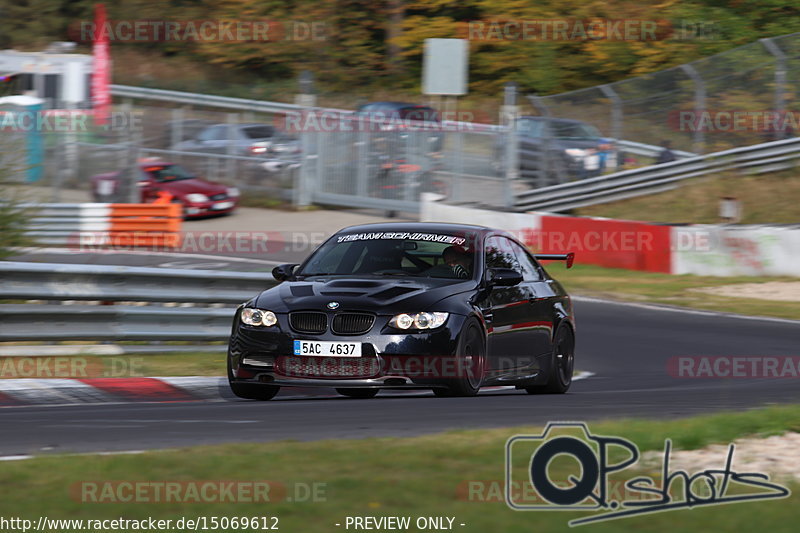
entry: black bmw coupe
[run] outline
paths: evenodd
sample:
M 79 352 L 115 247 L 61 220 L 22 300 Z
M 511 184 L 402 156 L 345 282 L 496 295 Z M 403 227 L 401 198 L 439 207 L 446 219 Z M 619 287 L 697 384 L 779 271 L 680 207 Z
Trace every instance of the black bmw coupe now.
M 388 223 L 346 227 L 327 240 L 300 265 L 288 264 L 276 267 L 272 274 L 279 283 L 236 309 L 228 351 L 228 376 L 232 392 L 243 399 L 271 400 L 282 387 L 332 387 L 345 397 L 372 398 L 382 389 L 432 389 L 437 396 L 474 396 L 482 386 L 510 385 L 531 393 L 565 393 L 571 385 L 574 361 L 575 323 L 571 299 L 560 284 L 545 271 L 539 260 L 565 260 L 570 267 L 574 254 L 533 255 L 507 232 L 479 226 L 437 223 Z

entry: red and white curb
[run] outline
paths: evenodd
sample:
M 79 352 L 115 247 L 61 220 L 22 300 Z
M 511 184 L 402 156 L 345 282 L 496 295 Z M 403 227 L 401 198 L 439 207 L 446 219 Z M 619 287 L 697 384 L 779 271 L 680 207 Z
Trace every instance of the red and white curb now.
M 223 398 L 223 392 L 228 390 L 227 379 L 220 377 L 137 377 L 133 378 L 50 379 L 0 379 L 0 406 L 41 405 L 95 403 L 162 402 L 194 401 Z
M 67 405 L 93 403 L 177 402 L 235 399 L 229 388 L 226 377 L 187 376 L 183 377 L 92 378 L 88 379 L 0 379 L 0 407 L 8 407 L 32 405 Z M 286 389 L 293 395 L 280 397 L 286 399 L 328 395 L 328 389 L 303 387 Z M 425 390 L 392 390 L 381 393 L 385 396 L 425 395 Z M 505 390 L 513 390 L 512 385 L 502 387 L 486 387 L 480 392 L 487 394 Z M 588 372 L 576 372 L 573 381 L 585 379 L 594 374 Z

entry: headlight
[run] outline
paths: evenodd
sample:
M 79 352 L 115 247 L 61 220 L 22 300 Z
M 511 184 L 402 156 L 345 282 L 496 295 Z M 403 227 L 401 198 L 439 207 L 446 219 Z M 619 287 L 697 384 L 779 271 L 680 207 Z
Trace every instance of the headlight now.
M 229 197 L 236 197 L 240 196 L 240 193 L 238 189 L 239 188 L 233 187 L 227 189 L 227 193 Z
M 245 324 L 253 326 L 274 326 L 277 322 L 277 316 L 271 311 L 252 308 L 244 308 L 241 313 L 240 319 Z
M 210 200 L 209 199 L 206 195 L 197 193 L 194 193 L 186 195 L 186 199 L 190 202 L 197 203 L 207 202 Z
M 434 312 L 432 313 L 425 312 L 413 314 L 400 314 L 395 316 L 390 320 L 389 324 L 394 327 L 401 330 L 416 329 L 421 330 L 430 329 L 434 329 L 444 325 L 449 315 L 448 313 Z

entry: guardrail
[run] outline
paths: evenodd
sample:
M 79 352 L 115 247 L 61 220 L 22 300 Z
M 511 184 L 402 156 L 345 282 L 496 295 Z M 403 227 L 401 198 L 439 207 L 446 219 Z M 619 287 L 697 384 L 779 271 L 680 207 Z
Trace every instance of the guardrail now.
M 614 142 L 621 151 L 632 153 L 632 154 L 655 158 L 660 154 L 663 149 L 663 147 L 621 139 L 614 140 Z M 697 154 L 690 152 L 678 150 L 672 150 L 673 154 L 679 159 L 693 157 L 697 156 Z
M 213 341 L 226 340 L 229 336 L 234 307 L 277 283 L 268 273 L 168 269 L 120 266 L 0 262 L 0 300 L 14 300 L 22 302 L 0 304 L 0 341 L 123 340 L 180 340 Z M 186 304 L 216 304 L 215 307 L 191 306 Z M 69 300 L 72 305 L 51 305 Z M 177 306 L 164 306 L 170 301 Z M 131 305 L 135 302 L 146 305 Z M 101 305 L 90 305 L 90 301 Z
M 793 168 L 800 157 L 800 137 L 732 149 L 701 156 L 697 156 L 658 165 L 624 171 L 593 178 L 526 191 L 517 195 L 515 206 L 520 211 L 537 210 L 541 211 L 560 212 L 576 208 L 621 200 L 677 188 L 683 180 L 728 170 L 740 170 L 749 173 L 766 173 Z
M 40 244 L 64 244 L 101 246 L 110 244 L 129 247 L 148 246 L 175 247 L 178 243 L 182 219 L 181 205 L 177 204 L 130 204 L 108 203 L 81 203 L 77 204 L 25 204 L 21 207 L 30 209 L 31 215 L 29 219 L 27 235 Z
M 144 99 L 192 105 L 257 112 L 276 113 L 299 113 L 308 108 L 300 105 L 230 97 L 157 89 L 119 85 L 110 85 L 112 95 L 118 97 Z M 331 109 L 337 111 L 349 113 L 352 111 Z

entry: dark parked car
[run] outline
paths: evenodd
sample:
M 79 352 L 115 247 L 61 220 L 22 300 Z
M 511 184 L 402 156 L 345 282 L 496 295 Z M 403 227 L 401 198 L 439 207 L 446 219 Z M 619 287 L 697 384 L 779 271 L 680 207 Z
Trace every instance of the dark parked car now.
M 514 121 L 519 143 L 519 162 L 520 178 L 539 184 L 543 172 L 547 182 L 557 182 L 560 174 L 568 179 L 579 179 L 601 174 L 604 169 L 617 167 L 617 152 L 611 140 L 603 137 L 594 126 L 577 120 L 534 116 L 523 116 Z M 499 136 L 495 144 L 493 157 L 495 169 L 499 173 L 505 172 L 508 139 L 504 136 Z M 549 157 L 549 164 L 545 161 L 544 154 Z
M 145 158 L 140 160 L 135 170 L 142 203 L 154 202 L 165 192 L 167 201 L 182 204 L 185 219 L 233 213 L 239 202 L 239 189 L 199 178 L 181 166 L 155 158 Z M 122 182 L 122 172 L 112 172 L 93 176 L 90 179 L 93 198 L 95 202 L 121 201 L 127 199 L 118 197 L 124 188 Z
M 434 223 L 387 223 L 348 227 L 333 235 L 300 265 L 290 264 L 275 267 L 272 275 L 281 283 L 238 307 L 234 315 L 227 359 L 228 380 L 234 393 L 241 398 L 266 400 L 275 396 L 281 387 L 306 386 L 334 387 L 341 395 L 370 399 L 382 389 L 432 389 L 437 396 L 473 396 L 485 385 L 512 385 L 531 393 L 565 393 L 572 382 L 575 336 L 575 324 L 571 299 L 561 285 L 547 273 L 538 260 L 566 260 L 569 268 L 574 255 L 532 255 L 508 233 L 480 226 Z
M 406 145 L 410 142 L 419 145 L 417 149 L 424 152 L 441 152 L 444 140 L 440 118 L 436 110 L 430 107 L 411 103 L 390 101 L 366 103 L 357 109 L 355 114 L 367 117 L 374 122 L 374 130 L 386 132 L 386 142 Z

